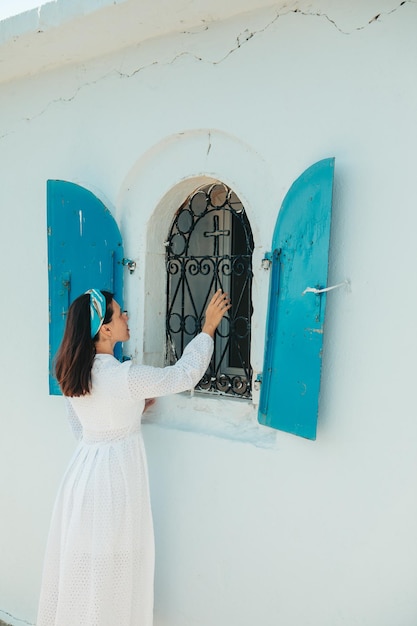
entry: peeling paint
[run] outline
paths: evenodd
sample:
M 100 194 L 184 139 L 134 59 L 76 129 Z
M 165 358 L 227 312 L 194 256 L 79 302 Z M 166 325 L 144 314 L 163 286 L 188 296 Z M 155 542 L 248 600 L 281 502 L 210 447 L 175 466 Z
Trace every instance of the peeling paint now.
M 79 223 L 80 229 L 79 227 L 80 237 L 84 236 L 83 235 L 83 215 L 82 210 L 79 210 Z

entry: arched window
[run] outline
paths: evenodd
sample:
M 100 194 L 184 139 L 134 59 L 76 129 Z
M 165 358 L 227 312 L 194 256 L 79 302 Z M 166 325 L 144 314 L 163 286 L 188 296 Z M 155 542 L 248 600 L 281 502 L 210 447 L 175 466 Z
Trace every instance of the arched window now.
M 217 289 L 221 288 L 231 296 L 232 307 L 222 321 L 216 332 L 214 354 L 208 370 L 195 389 L 203 391 L 250 398 L 252 373 L 250 362 L 251 321 L 252 309 L 251 297 L 253 240 L 250 225 L 243 206 L 236 193 L 220 182 L 197 188 L 177 211 L 171 226 L 167 242 L 166 264 L 167 270 L 167 309 L 166 324 L 169 361 L 174 362 L 182 353 L 187 344 L 201 329 L 205 309 L 210 298 Z

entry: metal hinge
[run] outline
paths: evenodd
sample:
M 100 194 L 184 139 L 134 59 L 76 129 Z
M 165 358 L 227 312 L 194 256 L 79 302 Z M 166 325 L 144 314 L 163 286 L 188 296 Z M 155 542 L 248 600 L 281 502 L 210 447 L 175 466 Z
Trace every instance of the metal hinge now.
M 123 266 L 127 266 L 128 269 L 130 274 L 133 274 L 136 268 L 136 262 L 133 260 L 127 258 L 123 258 L 122 262 Z
M 255 391 L 259 391 L 262 381 L 262 377 L 263 375 L 261 371 L 260 373 L 258 373 L 254 382 L 254 387 Z
M 266 252 L 261 262 L 262 268 L 266 270 L 269 270 L 271 266 L 272 262 L 272 256 L 273 258 L 272 252 Z

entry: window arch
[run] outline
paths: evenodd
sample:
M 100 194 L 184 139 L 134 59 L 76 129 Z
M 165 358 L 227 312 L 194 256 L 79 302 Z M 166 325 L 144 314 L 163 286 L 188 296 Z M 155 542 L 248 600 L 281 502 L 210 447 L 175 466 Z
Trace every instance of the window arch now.
M 252 254 L 254 246 L 251 228 L 242 203 L 234 191 L 220 181 L 197 188 L 192 192 L 178 210 L 172 223 L 166 243 L 167 299 L 166 328 L 167 334 L 168 360 L 172 363 L 180 356 L 188 343 L 201 329 L 205 309 L 212 294 L 219 288 L 230 294 L 232 306 L 216 331 L 214 353 L 208 370 L 196 387 L 200 391 L 225 394 L 245 398 L 251 398 L 252 369 L 250 362 L 252 299 Z

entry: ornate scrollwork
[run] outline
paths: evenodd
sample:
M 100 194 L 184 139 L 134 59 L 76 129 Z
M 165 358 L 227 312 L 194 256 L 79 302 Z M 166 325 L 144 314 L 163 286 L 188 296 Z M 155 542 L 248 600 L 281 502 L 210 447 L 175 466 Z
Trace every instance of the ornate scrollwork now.
M 201 391 L 231 395 L 246 398 L 251 397 L 250 339 L 252 306 L 251 295 L 253 238 L 243 205 L 236 194 L 220 181 L 197 189 L 181 207 L 174 218 L 166 245 L 167 289 L 167 305 L 166 324 L 169 344 L 173 346 L 176 355 L 180 356 L 188 343 L 201 329 L 205 308 L 213 292 L 219 287 L 231 294 L 232 306 L 216 331 L 213 358 L 209 369 L 196 387 Z
M 248 274 L 248 264 L 251 260 L 252 259 L 245 256 L 240 255 L 236 257 L 233 260 L 232 272 L 237 276 L 243 276 Z
M 173 258 L 172 258 L 168 260 L 167 264 L 167 268 L 168 274 L 173 275 L 178 274 L 181 270 L 181 266 L 182 264 L 180 260 Z
M 225 276 L 229 276 L 232 274 L 233 266 L 233 259 L 230 259 L 232 258 L 226 256 L 220 259 L 217 265 L 217 268 L 219 275 Z

